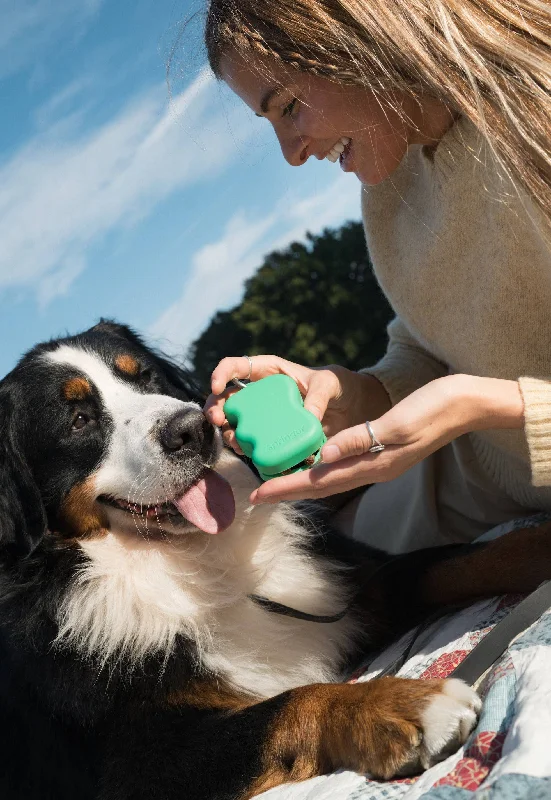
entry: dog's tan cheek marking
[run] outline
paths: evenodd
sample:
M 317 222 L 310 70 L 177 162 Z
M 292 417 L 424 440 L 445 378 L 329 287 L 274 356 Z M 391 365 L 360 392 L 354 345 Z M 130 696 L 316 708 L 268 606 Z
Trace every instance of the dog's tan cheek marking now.
M 126 354 L 115 357 L 115 366 L 120 372 L 129 377 L 135 378 L 139 374 L 140 366 L 137 360 L 129 354 Z
M 69 379 L 65 382 L 62 388 L 62 393 L 64 398 L 69 401 L 82 401 L 91 396 L 92 392 L 90 384 L 87 380 L 81 377 L 77 377 Z
M 108 525 L 108 519 L 105 511 L 95 499 L 95 492 L 94 477 L 92 476 L 80 484 L 75 485 L 62 502 L 60 513 L 61 532 L 65 537 L 84 538 L 103 536 L 107 533 Z
M 421 715 L 428 701 L 442 691 L 443 681 L 425 681 L 385 678 L 365 683 L 328 685 L 323 684 L 304 687 L 289 692 L 289 700 L 274 720 L 264 748 L 262 772 L 239 800 L 247 800 L 263 792 L 287 782 L 298 782 L 339 769 L 348 769 L 363 774 L 368 773 L 383 778 L 392 777 L 410 759 L 412 750 L 420 741 Z

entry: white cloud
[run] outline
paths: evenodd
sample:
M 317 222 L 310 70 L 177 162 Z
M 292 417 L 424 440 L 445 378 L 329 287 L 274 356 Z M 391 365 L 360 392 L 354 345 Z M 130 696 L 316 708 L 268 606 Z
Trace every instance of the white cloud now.
M 93 80 L 91 75 L 86 75 L 74 79 L 56 93 L 34 111 L 33 116 L 38 127 L 44 129 L 51 125 L 58 117 L 69 109 L 77 97 L 80 101 L 80 95 L 93 85 Z M 79 112 L 81 113 L 84 105 L 81 100 L 79 103 Z
M 43 304 L 68 289 L 72 280 L 85 268 L 87 248 L 117 227 L 133 225 L 173 192 L 216 174 L 234 159 L 254 128 L 243 123 L 236 106 L 224 107 L 220 104 L 215 83 L 205 71 L 166 108 L 166 88 L 159 87 L 136 100 L 115 118 L 94 131 L 59 142 L 63 120 L 55 131 L 42 132 L 0 168 L 0 289 L 17 286 L 32 287 Z M 234 135 L 228 137 L 228 120 Z
M 249 219 L 241 210 L 234 214 L 228 223 L 221 239 L 204 247 L 196 253 L 192 260 L 192 266 L 180 297 L 165 311 L 149 329 L 150 335 L 169 353 L 179 357 L 204 328 L 217 310 L 227 309 L 239 301 L 243 288 L 243 283 L 261 264 L 265 254 L 285 247 L 293 241 L 303 240 L 307 232 L 320 232 L 324 227 L 336 226 L 349 219 L 358 219 L 360 211 L 360 188 L 357 180 L 341 174 L 322 191 L 297 200 L 287 196 L 281 199 L 273 211 L 261 219 Z

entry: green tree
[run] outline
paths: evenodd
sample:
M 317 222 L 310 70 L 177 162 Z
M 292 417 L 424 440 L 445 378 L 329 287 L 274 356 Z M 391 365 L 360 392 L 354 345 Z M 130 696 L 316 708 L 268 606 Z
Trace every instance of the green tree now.
M 292 243 L 287 249 L 267 254 L 261 267 L 246 283 L 242 302 L 231 310 L 217 313 L 203 333 L 192 343 L 188 355 L 199 381 L 206 385 L 215 366 L 226 355 L 273 353 L 310 366 L 336 363 L 355 369 L 374 363 L 384 352 L 387 340 L 386 326 L 393 314 L 374 277 L 361 223 L 349 222 L 336 230 L 325 230 L 319 235 L 308 235 L 306 244 Z

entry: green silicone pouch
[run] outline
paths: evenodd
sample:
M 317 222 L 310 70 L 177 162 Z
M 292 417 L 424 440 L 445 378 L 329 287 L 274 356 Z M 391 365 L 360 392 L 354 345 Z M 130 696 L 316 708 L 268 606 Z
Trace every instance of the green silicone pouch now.
M 279 373 L 248 384 L 228 398 L 224 406 L 224 413 L 235 433 L 238 444 L 246 455 L 251 458 L 263 480 L 306 469 L 319 460 L 319 451 L 326 440 L 320 421 L 310 412 L 304 408 L 302 397 L 294 379 Z

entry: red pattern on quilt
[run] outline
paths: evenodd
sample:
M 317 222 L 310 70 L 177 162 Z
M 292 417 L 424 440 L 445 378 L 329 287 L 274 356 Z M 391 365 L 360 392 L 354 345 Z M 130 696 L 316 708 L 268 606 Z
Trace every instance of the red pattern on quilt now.
M 493 628 L 495 624 L 493 624 L 475 631 L 474 631 L 469 634 L 469 641 L 472 649 L 477 646 L 480 642 Z
M 450 785 L 471 791 L 475 791 L 486 778 L 495 764 L 499 761 L 506 736 L 506 732 L 483 731 L 477 735 L 463 756 L 452 771 L 434 784 L 433 786 Z
M 447 677 L 463 660 L 468 654 L 469 650 L 456 650 L 449 653 L 443 653 L 418 677 L 421 679 L 442 679 Z

